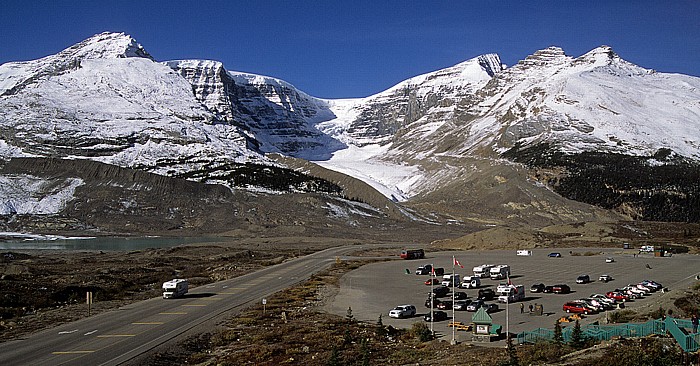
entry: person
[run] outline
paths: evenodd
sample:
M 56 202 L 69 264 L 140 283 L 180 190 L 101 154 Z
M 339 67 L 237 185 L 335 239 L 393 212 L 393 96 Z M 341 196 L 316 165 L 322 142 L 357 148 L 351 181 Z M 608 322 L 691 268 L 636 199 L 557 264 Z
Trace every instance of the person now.
M 698 331 L 699 320 L 698 317 L 697 313 L 692 316 L 691 321 L 693 329 L 693 333 L 697 333 Z
M 520 312 L 521 314 L 524 313 L 524 305 L 522 302 L 520 305 Z
M 532 313 L 533 311 L 533 305 L 531 304 L 529 304 L 529 312 Z

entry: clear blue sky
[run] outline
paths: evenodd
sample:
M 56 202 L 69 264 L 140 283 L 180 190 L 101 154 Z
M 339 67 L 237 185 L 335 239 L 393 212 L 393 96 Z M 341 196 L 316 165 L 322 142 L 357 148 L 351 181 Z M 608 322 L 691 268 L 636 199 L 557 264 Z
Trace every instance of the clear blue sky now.
M 123 32 L 131 35 L 159 61 L 189 58 L 220 60 L 227 69 L 273 76 L 287 81 L 311 95 L 330 98 L 367 96 L 386 89 L 409 77 L 447 67 L 482 54 L 494 52 L 509 66 L 537 50 L 553 45 L 562 47 L 568 55 L 578 56 L 600 45 L 609 45 L 624 59 L 646 68 L 700 76 L 700 0 L 630 1 L 515 1 L 399 0 L 395 1 L 365 0 L 340 1 L 328 0 L 183 1 L 115 0 L 72 1 L 2 0 L 0 4 L 0 63 L 34 59 L 55 53 L 95 34 L 105 31 Z

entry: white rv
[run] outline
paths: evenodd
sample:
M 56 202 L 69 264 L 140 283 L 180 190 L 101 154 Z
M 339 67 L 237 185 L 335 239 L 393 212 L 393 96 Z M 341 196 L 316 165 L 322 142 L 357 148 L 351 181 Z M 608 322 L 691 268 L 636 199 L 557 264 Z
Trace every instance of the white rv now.
M 498 265 L 496 266 L 491 268 L 489 272 L 489 275 L 492 280 L 504 279 L 510 276 L 510 269 L 509 265 Z
M 510 303 L 524 300 L 525 296 L 525 289 L 523 285 L 504 284 L 500 284 L 497 288 L 496 292 L 498 296 L 498 301 L 504 303 Z
M 517 250 L 516 255 L 521 256 L 530 256 L 532 255 L 532 251 L 530 250 Z
M 163 291 L 163 298 L 165 299 L 172 298 L 176 298 L 182 296 L 188 292 L 188 279 L 174 279 L 163 283 L 162 287 Z
M 489 277 L 490 269 L 495 266 L 491 264 L 484 264 L 479 266 L 473 267 L 473 270 L 474 276 L 481 278 L 485 278 Z

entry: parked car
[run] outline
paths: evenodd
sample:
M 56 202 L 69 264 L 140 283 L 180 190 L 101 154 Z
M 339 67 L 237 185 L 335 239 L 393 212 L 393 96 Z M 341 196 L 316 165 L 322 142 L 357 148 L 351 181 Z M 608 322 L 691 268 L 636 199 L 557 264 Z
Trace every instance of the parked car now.
M 454 299 L 457 300 L 463 300 L 468 298 L 468 297 L 467 293 L 457 291 L 459 292 L 454 292 Z
M 629 301 L 630 299 L 629 295 L 625 293 L 618 291 L 611 291 L 606 293 L 606 296 L 615 300 L 618 301 L 622 302 Z
M 484 306 L 484 301 L 479 299 L 472 301 L 466 308 L 467 311 L 473 312 L 477 311 L 480 307 Z
M 589 275 L 581 275 L 577 277 L 576 282 L 578 284 L 585 284 L 591 282 L 590 277 Z
M 429 279 L 424 282 L 425 285 L 439 285 L 441 281 L 436 278 L 431 278 L 433 279 Z
M 530 292 L 537 293 L 544 292 L 544 290 L 546 286 L 542 283 L 536 283 L 538 284 L 533 284 L 530 289 Z
M 591 294 L 589 297 L 598 301 L 605 304 L 606 303 L 612 307 L 613 308 L 617 306 L 617 300 L 608 297 L 602 294 Z
M 606 283 L 613 280 L 613 277 L 607 274 L 602 274 L 604 275 L 599 276 L 598 280 Z
M 552 293 L 561 294 L 567 294 L 571 291 L 569 286 L 565 284 L 558 284 L 552 286 Z
M 422 266 L 419 266 L 416 270 L 416 275 L 427 275 L 431 273 L 432 269 L 432 265 L 430 264 L 426 264 Z
M 478 292 L 478 299 L 484 300 L 486 301 L 494 299 L 496 296 L 496 294 L 494 290 L 490 288 L 486 288 L 484 289 L 480 289 Z
M 435 297 L 429 295 L 424 304 L 426 308 L 430 308 L 432 304 L 432 307 L 436 307 L 438 303 L 442 302 L 441 301 Z
M 444 311 L 437 310 L 432 312 L 432 316 L 430 312 L 424 316 L 424 321 L 428 322 L 432 321 L 435 322 L 442 321 L 447 319 L 447 313 Z
M 611 263 L 615 262 L 614 258 L 610 257 L 607 257 L 605 260 L 606 263 Z
M 548 256 L 549 257 L 557 258 L 561 257 L 561 253 L 557 252 L 551 252 L 553 253 L 549 253 Z
M 453 304 L 451 300 L 446 300 L 448 301 L 440 301 L 436 306 L 437 309 L 444 310 L 451 310 L 453 306 Z
M 661 290 L 663 287 L 661 284 L 651 280 L 645 280 L 641 282 L 644 284 L 649 285 L 656 288 L 657 290 Z
M 467 310 L 467 306 L 471 303 L 471 300 L 458 300 L 454 302 L 453 306 L 453 310 L 458 311 L 465 311 Z
M 582 313 L 587 315 L 593 312 L 592 310 L 587 307 L 584 303 L 580 302 L 570 301 L 572 302 L 566 302 L 563 306 L 563 310 L 568 313 Z
M 541 291 L 544 293 L 553 293 L 553 290 L 554 286 L 552 285 L 547 285 L 549 286 L 545 286 L 545 288 Z
M 499 307 L 497 303 L 489 303 L 491 304 L 487 304 L 483 305 L 486 307 L 486 312 L 489 313 L 495 312 L 499 310 Z
M 415 316 L 416 312 L 416 309 L 414 305 L 400 305 L 389 311 L 389 317 L 401 319 L 402 318 L 406 318 L 410 317 Z
M 599 302 L 593 299 L 585 298 L 583 298 L 578 300 L 591 310 L 595 312 L 600 312 L 605 310 L 605 307 Z
M 438 286 L 440 287 L 435 287 L 432 291 L 432 292 L 435 296 L 436 297 L 442 297 L 446 296 L 449 292 L 449 287 L 443 286 Z

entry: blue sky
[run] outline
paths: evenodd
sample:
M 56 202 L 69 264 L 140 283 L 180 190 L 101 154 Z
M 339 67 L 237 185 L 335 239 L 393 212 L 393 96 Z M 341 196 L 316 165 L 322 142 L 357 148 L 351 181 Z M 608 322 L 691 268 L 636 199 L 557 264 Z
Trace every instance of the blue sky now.
M 700 0 L 676 1 L 522 1 L 397 0 L 309 1 L 299 0 L 257 1 L 151 1 L 145 0 L 73 1 L 3 0 L 0 4 L 0 63 L 34 59 L 55 53 L 95 34 L 105 31 L 123 32 L 131 35 L 159 61 L 189 58 L 221 60 L 227 69 L 273 76 L 287 81 L 311 95 L 328 98 L 363 97 L 382 91 L 407 78 L 453 65 L 484 53 L 498 53 L 504 63 L 510 66 L 539 49 L 554 45 L 562 47 L 568 55 L 578 56 L 600 45 L 609 45 L 623 58 L 639 66 L 700 77 Z

